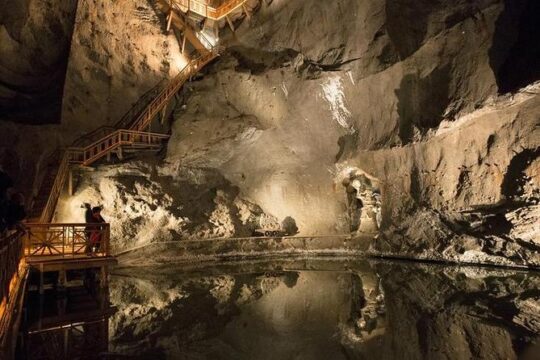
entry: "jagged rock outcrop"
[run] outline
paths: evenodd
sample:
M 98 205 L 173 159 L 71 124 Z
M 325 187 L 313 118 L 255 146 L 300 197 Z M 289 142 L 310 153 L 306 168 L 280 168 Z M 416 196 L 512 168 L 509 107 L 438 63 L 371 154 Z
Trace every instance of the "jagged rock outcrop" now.
M 59 222 L 76 223 L 84 222 L 84 213 L 83 204 L 88 203 L 94 206 L 102 205 L 104 218 L 111 223 L 112 251 L 116 253 L 156 242 L 239 236 L 252 236 L 254 231 L 260 227 L 262 222 L 278 224 L 278 219 L 264 213 L 260 207 L 241 198 L 237 187 L 233 186 L 216 171 L 206 168 L 180 168 L 157 165 L 150 162 L 134 162 L 119 166 L 103 166 L 96 170 L 81 174 L 81 181 L 74 195 L 60 199 L 55 220 Z
M 539 121 L 540 105 L 540 83 L 528 88 L 522 93 L 498 99 L 481 109 L 439 128 L 436 135 L 425 141 L 403 147 L 377 151 L 364 151 L 351 156 L 350 162 L 381 179 L 383 199 L 383 217 L 389 229 L 374 242 L 374 248 L 379 251 L 444 258 L 459 261 L 529 264 L 540 265 L 540 234 L 538 205 L 540 201 L 537 163 L 540 143 Z

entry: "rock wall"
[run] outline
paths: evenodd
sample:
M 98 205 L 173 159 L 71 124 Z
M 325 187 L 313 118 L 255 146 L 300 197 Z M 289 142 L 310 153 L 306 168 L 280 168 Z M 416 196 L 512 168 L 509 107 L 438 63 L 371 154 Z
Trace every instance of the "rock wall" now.
M 229 42 L 227 54 L 200 80 L 184 89 L 185 105 L 178 108 L 167 155 L 167 162 L 216 168 L 248 198 L 276 217 L 290 216 L 297 221 L 301 234 L 344 233 L 352 229 L 345 183 L 352 173 L 370 177 L 382 190 L 382 227 L 385 233 L 374 242 L 374 250 L 410 255 L 421 254 L 455 260 L 506 263 L 536 264 L 540 232 L 537 223 L 538 181 L 536 161 L 540 144 L 538 96 L 539 85 L 530 85 L 514 95 L 497 95 L 507 89 L 503 68 L 514 61 L 515 47 L 523 47 L 526 36 L 520 34 L 526 26 L 531 8 L 528 2 L 481 1 L 473 4 L 459 0 L 445 3 L 394 1 L 363 2 L 275 1 L 261 9 L 250 24 L 245 24 Z M 521 79 L 536 80 L 537 67 L 533 66 Z
M 151 2 L 144 0 L 127 2 L 113 1 L 5 1 L 0 4 L 0 12 L 6 12 L 6 16 L 1 16 L 3 23 L 0 38 L 0 135 L 0 166 L 12 176 L 20 189 L 31 197 L 34 179 L 46 165 L 52 152 L 61 147 L 68 146 L 78 137 L 104 125 L 114 126 L 141 96 L 164 80 L 173 77 L 186 64 L 174 34 L 165 34 L 165 21 L 154 9 Z M 29 122 L 40 126 L 20 125 L 12 114 L 13 106 L 20 107 L 29 114 Z M 4 87 L 15 87 L 18 95 L 9 93 L 4 100 Z M 44 105 L 55 107 L 54 116 L 40 107 L 42 101 Z M 15 100 L 24 98 L 25 91 L 29 91 L 31 96 L 21 104 Z
M 48 0 L 43 1 L 33 0 L 23 0 L 19 1 L 1 0 L 0 5 L 0 121 L 12 121 L 20 123 L 36 124 L 59 123 L 61 116 L 62 96 L 76 11 L 78 2 L 62 0 L 58 1 Z
M 242 198 L 238 190 L 217 171 L 206 168 L 175 168 L 152 163 L 151 159 L 147 161 L 134 161 L 120 166 L 114 165 L 101 167 L 97 170 L 81 173 L 77 191 L 71 196 L 64 195 L 59 202 L 55 220 L 59 222 L 76 223 L 85 222 L 83 203 L 104 207 L 103 216 L 111 225 L 112 251 L 115 253 L 156 242 L 239 236 L 250 236 L 264 223 L 280 225 L 275 218 L 264 213 L 260 207 Z
M 101 125 L 114 125 L 144 93 L 153 88 L 163 80 L 172 78 L 184 67 L 187 61 L 181 53 L 178 41 L 173 32 L 166 34 L 166 22 L 163 15 L 153 9 L 153 1 L 140 0 L 127 2 L 94 0 L 81 2 L 77 15 L 64 95 L 63 112 L 63 121 L 72 125 L 81 136 Z

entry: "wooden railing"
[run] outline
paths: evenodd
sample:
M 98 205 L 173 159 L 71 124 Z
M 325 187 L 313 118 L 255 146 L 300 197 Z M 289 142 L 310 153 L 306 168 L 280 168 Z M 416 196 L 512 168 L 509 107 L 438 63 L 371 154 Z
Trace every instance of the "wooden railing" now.
M 137 145 L 145 145 L 149 146 L 156 145 L 161 145 L 163 140 L 169 138 L 169 136 L 164 134 L 153 133 L 128 130 L 116 130 L 116 131 L 93 143 L 84 148 L 68 148 L 66 152 L 69 163 L 81 164 L 87 166 L 122 146 Z
M 248 0 L 233 0 L 225 1 L 223 4 L 216 8 L 208 5 L 204 0 L 175 0 L 175 1 L 184 13 L 190 11 L 213 20 L 219 20 L 226 16 L 236 9 L 244 4 Z
M 139 131 L 143 131 L 147 128 L 158 113 L 164 108 L 183 85 L 187 81 L 203 67 L 219 55 L 218 49 L 215 50 L 206 54 L 202 55 L 198 58 L 189 62 L 169 84 L 146 108 L 133 123 L 130 127 L 131 130 Z
M 78 138 L 72 143 L 71 147 L 85 147 L 97 141 L 119 129 L 127 129 L 139 116 L 154 98 L 159 95 L 164 88 L 166 83 L 166 79 L 162 79 L 158 84 L 141 96 L 114 126 L 103 126 L 93 131 Z
M 87 166 L 123 146 L 138 146 L 149 147 L 161 145 L 163 140 L 167 139 L 169 135 L 125 130 L 116 130 L 103 138 L 83 148 L 71 147 L 64 151 L 61 158 L 60 163 L 53 185 L 49 193 L 47 201 L 45 206 L 41 212 L 38 221 L 42 223 L 46 223 L 52 220 L 57 203 L 69 173 L 70 164 L 79 164 Z
M 52 187 L 49 193 L 48 199 L 46 204 L 40 216 L 39 221 L 44 222 L 48 222 L 52 219 L 56 205 L 58 199 L 61 193 L 67 178 L 69 171 L 69 158 L 68 153 L 64 152 L 61 158 L 59 167 Z
M 72 257 L 76 255 L 81 255 L 90 254 L 91 236 L 95 232 L 95 239 L 99 239 L 99 247 L 97 251 L 93 251 L 91 255 L 98 256 L 110 256 L 110 227 L 108 223 L 91 224 L 85 223 L 30 223 L 24 225 L 27 229 L 23 237 L 24 243 L 24 255 L 28 257 L 41 257 L 45 256 L 62 257 Z
M 5 306 L 5 304 L 9 296 L 10 285 L 14 276 L 18 273 L 20 260 L 22 259 L 23 253 L 23 245 L 22 238 L 23 232 L 19 231 L 15 231 L 0 239 L 0 302 L 0 312 Z
M 21 261 L 23 257 L 23 243 L 22 239 L 23 235 L 23 231 L 17 231 L 0 237 L 0 355 L 9 348 L 7 336 L 11 333 L 10 328 L 13 322 L 13 318 L 17 304 L 17 295 L 23 279 L 23 272 L 20 273 L 21 267 Z

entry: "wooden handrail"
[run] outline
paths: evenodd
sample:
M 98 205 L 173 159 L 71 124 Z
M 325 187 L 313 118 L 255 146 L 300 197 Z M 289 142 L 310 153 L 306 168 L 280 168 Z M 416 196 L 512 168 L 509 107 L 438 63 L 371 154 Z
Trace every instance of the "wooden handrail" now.
M 24 233 L 21 231 L 16 231 L 0 237 L 0 345 L 0 352 L 5 344 L 5 336 L 9 333 L 10 321 L 14 306 L 14 292 L 18 285 L 21 279 L 19 272 L 21 261 L 23 257 L 23 237 Z
M 92 144 L 84 148 L 68 148 L 66 152 L 70 163 L 78 163 L 87 166 L 101 158 L 121 146 L 126 145 L 142 144 L 148 146 L 161 144 L 162 140 L 169 138 L 169 136 L 164 134 L 153 133 L 130 130 L 117 130 Z
M 169 102 L 172 97 L 176 94 L 186 81 L 187 81 L 203 67 L 214 59 L 219 56 L 219 52 L 217 51 L 207 53 L 202 55 L 198 58 L 189 62 L 169 84 L 147 107 L 134 122 L 130 128 L 132 130 L 142 131 L 149 126 L 152 120 Z
M 24 246 L 24 255 L 31 257 L 53 256 L 58 257 L 71 257 L 74 255 L 82 255 L 88 253 L 91 242 L 91 236 L 96 236 L 99 240 L 99 249 L 92 254 L 103 256 L 110 256 L 110 224 L 105 223 L 30 223 L 25 225 L 26 231 L 23 236 Z
M 207 5 L 207 2 L 199 0 L 176 0 L 182 11 L 186 12 L 191 11 L 200 15 L 208 18 L 212 20 L 219 20 L 228 15 L 237 8 L 243 5 L 247 0 L 232 0 L 226 1 L 217 8 Z
M 59 168 L 57 173 L 52 187 L 48 197 L 47 202 L 40 216 L 40 221 L 51 221 L 53 216 L 57 201 L 60 195 L 63 188 L 69 172 L 69 158 L 68 153 L 64 152 L 61 159 Z
M 9 287 L 11 280 L 18 270 L 20 260 L 22 257 L 22 239 L 23 231 L 14 231 L 1 238 L 0 239 L 0 264 L 2 265 L 0 268 L 0 306 L 5 303 L 9 295 Z

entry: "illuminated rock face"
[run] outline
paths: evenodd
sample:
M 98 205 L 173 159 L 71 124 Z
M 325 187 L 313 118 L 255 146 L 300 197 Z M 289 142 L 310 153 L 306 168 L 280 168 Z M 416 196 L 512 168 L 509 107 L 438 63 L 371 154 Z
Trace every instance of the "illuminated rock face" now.
M 174 35 L 164 33 L 162 20 L 156 14 L 150 3 L 145 0 L 124 2 L 114 1 L 55 1 L 26 0 L 0 2 L 0 139 L 0 165 L 12 175 L 22 190 L 30 192 L 33 177 L 46 163 L 52 151 L 71 144 L 73 140 L 103 125 L 113 126 L 143 94 L 158 84 L 161 80 L 171 78 L 184 66 L 185 60 L 180 53 L 179 45 Z M 17 118 L 12 106 L 21 105 L 28 121 Z M 43 124 L 39 126 L 21 125 L 17 122 Z M 12 100 L 13 96 L 26 102 L 19 103 Z M 55 108 L 53 112 L 47 110 L 46 106 Z
M 517 89 L 504 73 L 525 41 L 531 14 L 538 13 L 536 6 L 524 1 L 510 4 L 495 0 L 472 4 L 463 1 L 435 4 L 431 2 L 379 1 L 356 2 L 280 1 L 262 7 L 250 26 L 241 27 L 227 52 L 203 79 L 185 89 L 186 105 L 177 110 L 167 157 L 169 163 L 208 165 L 219 169 L 246 196 L 272 215 L 294 217 L 302 234 L 377 230 L 377 216 L 383 232 L 372 245 L 376 251 L 471 261 L 506 263 L 539 264 L 540 232 L 538 221 L 539 182 L 538 178 L 540 87 L 535 66 L 530 66 L 526 84 L 534 84 L 512 96 L 497 94 L 510 88 Z M 359 205 L 351 207 L 351 186 L 343 186 L 343 180 L 364 173 L 378 185 L 379 200 L 355 190 Z M 522 53 L 526 59 L 537 54 L 537 44 L 530 43 L 530 51 Z M 373 205 L 382 200 L 382 207 Z
M 61 198 L 57 210 L 56 221 L 71 223 L 84 222 L 84 209 L 80 206 L 84 203 L 103 206 L 103 216 L 111 225 L 112 249 L 115 253 L 135 248 L 155 242 L 239 236 L 246 237 L 252 235 L 263 221 L 273 227 L 279 227 L 278 219 L 264 213 L 260 207 L 244 199 L 239 195 L 237 187 L 230 184 L 219 172 L 209 169 L 194 169 L 176 168 L 144 162 L 134 161 L 123 165 L 103 166 L 98 170 L 82 174 L 82 180 L 73 196 Z
M 157 15 L 150 1 L 139 0 L 126 3 L 108 0 L 80 1 L 68 68 L 63 107 L 63 122 L 68 123 L 76 123 L 81 136 L 99 125 L 111 125 L 117 122 L 141 96 L 162 81 L 174 77 L 188 62 L 181 53 L 178 42 L 173 33 L 165 34 L 162 14 Z

